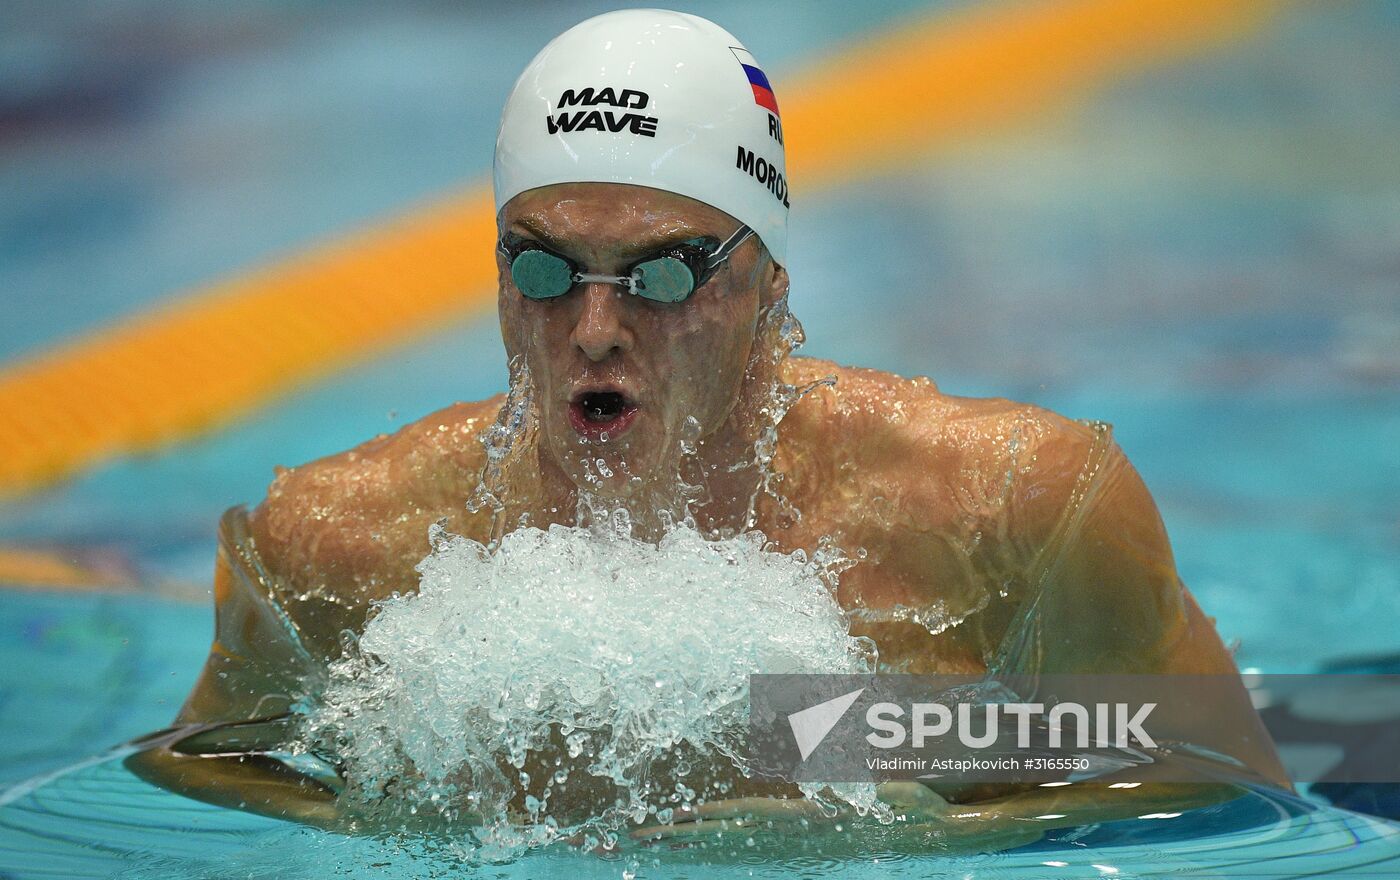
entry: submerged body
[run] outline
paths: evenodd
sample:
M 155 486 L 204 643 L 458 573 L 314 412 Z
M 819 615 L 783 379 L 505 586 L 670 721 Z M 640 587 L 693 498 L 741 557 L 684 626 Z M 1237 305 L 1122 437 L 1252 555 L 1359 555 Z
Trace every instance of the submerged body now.
M 942 395 L 931 381 L 791 357 L 782 376 L 792 385 L 819 383 L 786 413 L 773 462 L 778 493 L 758 493 L 753 523 L 778 551 L 813 551 L 830 538 L 856 559 L 840 577 L 836 600 L 852 616 L 852 632 L 874 639 L 883 670 L 920 673 L 1081 672 L 1236 674 L 1228 653 L 1175 572 L 1166 535 L 1150 496 L 1104 426 L 1070 421 L 1042 409 L 1002 400 L 976 400 Z M 461 501 L 477 490 L 487 463 L 480 435 L 496 420 L 504 400 L 497 398 L 448 408 L 344 453 L 279 473 L 265 501 L 249 514 L 235 508 L 226 518 L 216 589 L 219 634 L 205 672 L 177 721 L 182 724 L 219 724 L 277 716 L 316 688 L 327 666 L 342 655 L 345 631 L 361 632 L 379 601 L 414 591 L 431 524 L 486 544 L 502 519 L 539 526 L 574 523 L 574 499 L 555 498 L 529 509 L 518 499 L 548 499 L 539 447 L 521 449 L 503 479 L 513 490 L 505 512 L 468 511 Z M 150 751 L 133 762 L 140 773 L 214 801 L 340 827 L 344 818 L 333 792 L 264 758 L 194 757 Z M 1065 812 L 1076 825 L 1122 812 L 1115 798 L 1064 805 L 1065 792 L 1043 793 L 1013 811 L 1005 785 L 941 788 L 949 800 L 985 802 L 997 811 L 962 833 L 1005 845 L 1036 837 L 1016 817 Z M 1193 727 L 1239 731 L 1233 754 L 1261 775 L 1285 785 L 1268 738 L 1242 693 L 1237 718 L 1177 719 L 1176 736 L 1190 741 Z M 711 804 L 696 815 L 767 812 L 801 817 L 790 789 L 735 777 L 724 782 L 730 799 Z M 1173 785 L 1136 793 L 1131 810 L 1210 801 L 1223 793 Z M 888 786 L 887 796 L 915 804 L 925 797 L 906 786 Z M 581 798 L 606 799 L 597 789 L 575 792 Z

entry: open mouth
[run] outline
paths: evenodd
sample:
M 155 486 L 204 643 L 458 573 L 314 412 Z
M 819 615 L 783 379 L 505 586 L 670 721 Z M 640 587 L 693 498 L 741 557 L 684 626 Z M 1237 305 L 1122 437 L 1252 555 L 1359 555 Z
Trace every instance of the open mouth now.
M 629 427 L 638 410 L 637 405 L 621 392 L 610 390 L 592 390 L 581 392 L 575 395 L 569 406 L 570 422 L 579 434 L 590 439 L 602 441 L 616 438 Z

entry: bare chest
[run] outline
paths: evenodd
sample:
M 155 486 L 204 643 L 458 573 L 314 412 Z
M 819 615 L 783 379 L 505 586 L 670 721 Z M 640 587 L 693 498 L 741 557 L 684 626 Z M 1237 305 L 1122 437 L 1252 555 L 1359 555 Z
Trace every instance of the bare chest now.
M 986 659 L 995 648 L 1007 623 L 1006 602 L 994 576 L 982 569 L 976 552 L 970 552 L 962 539 L 932 519 L 920 530 L 890 521 L 871 522 L 861 516 L 845 516 L 826 507 L 814 506 L 800 521 L 766 531 L 778 551 L 815 553 L 819 548 L 838 548 L 845 559 L 835 581 L 837 603 L 850 615 L 853 633 L 873 639 L 879 649 L 881 665 L 887 670 L 915 673 L 979 673 L 986 670 Z M 845 507 L 847 514 L 858 513 L 854 506 Z

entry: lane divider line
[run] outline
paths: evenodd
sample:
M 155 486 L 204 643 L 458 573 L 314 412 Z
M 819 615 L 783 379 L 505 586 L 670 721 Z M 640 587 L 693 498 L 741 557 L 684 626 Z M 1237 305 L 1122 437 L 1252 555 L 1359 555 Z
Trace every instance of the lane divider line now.
M 494 220 L 489 187 L 479 185 L 401 217 L 204 289 L 0 369 L 0 496 L 33 489 L 115 456 L 141 453 L 221 427 L 290 391 L 474 312 L 485 311 L 495 297 Z M 1024 119 L 1121 75 L 1244 35 L 1281 5 L 1277 0 L 1030 0 L 922 17 L 863 40 L 783 79 L 781 98 L 794 197 L 798 201 L 836 181 L 850 180 Z

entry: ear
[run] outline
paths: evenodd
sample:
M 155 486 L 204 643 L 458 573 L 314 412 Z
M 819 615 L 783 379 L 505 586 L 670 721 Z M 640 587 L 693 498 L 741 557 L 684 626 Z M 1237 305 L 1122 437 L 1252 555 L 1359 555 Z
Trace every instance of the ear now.
M 772 270 L 768 277 L 768 282 L 763 289 L 761 301 L 761 308 L 765 310 L 782 300 L 787 295 L 789 288 L 789 278 L 785 268 L 772 261 L 771 256 L 767 258 Z

